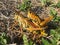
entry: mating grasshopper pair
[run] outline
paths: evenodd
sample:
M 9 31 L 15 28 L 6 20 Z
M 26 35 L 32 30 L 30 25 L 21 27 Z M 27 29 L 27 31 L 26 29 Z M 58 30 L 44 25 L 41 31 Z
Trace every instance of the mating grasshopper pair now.
M 45 33 L 45 29 L 48 27 L 45 25 L 53 19 L 53 16 L 49 15 L 49 17 L 48 17 L 43 20 L 40 19 L 34 12 L 30 11 L 28 11 L 27 17 L 25 17 L 21 14 L 17 12 L 16 11 L 14 19 L 19 23 L 20 27 L 24 28 L 22 29 L 35 33 L 33 32 L 39 30 L 40 32 L 40 36 L 48 35 Z

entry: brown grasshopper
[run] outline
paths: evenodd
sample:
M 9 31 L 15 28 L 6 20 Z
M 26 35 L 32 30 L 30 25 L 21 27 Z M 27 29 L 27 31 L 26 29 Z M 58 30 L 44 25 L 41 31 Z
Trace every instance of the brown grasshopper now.
M 50 16 L 46 18 L 45 17 L 43 21 L 33 12 L 32 11 L 28 11 L 28 13 L 27 17 L 33 20 L 32 21 L 32 22 L 37 25 L 40 26 L 44 27 L 45 25 L 53 19 L 53 16 L 49 15 Z

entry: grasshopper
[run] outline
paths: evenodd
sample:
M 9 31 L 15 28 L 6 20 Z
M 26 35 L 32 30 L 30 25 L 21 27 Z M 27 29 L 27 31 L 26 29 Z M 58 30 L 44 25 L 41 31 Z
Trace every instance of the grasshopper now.
M 32 13 L 34 12 L 28 11 L 28 13 L 27 17 L 25 17 L 21 14 L 17 12 L 15 13 L 15 17 L 14 18 L 24 30 L 29 30 L 27 31 L 33 32 L 38 30 L 42 31 L 41 32 L 40 36 L 41 34 L 42 36 L 47 34 L 45 32 L 44 29 L 46 29 L 47 26 L 45 26 L 47 23 L 51 21 L 53 17 L 51 16 L 47 18 L 43 19 L 45 20 L 43 21 L 37 16 L 35 15 L 37 14 Z

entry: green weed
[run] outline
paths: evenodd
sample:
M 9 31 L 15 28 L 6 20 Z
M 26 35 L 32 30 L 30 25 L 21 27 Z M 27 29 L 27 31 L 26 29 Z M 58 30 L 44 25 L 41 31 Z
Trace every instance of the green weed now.
M 23 0 L 25 1 L 20 5 L 19 6 L 18 8 L 22 11 L 27 11 L 32 5 L 31 6 L 31 1 L 27 0 Z
M 7 44 L 6 35 L 7 34 L 3 33 L 0 35 L 0 45 L 6 45 Z

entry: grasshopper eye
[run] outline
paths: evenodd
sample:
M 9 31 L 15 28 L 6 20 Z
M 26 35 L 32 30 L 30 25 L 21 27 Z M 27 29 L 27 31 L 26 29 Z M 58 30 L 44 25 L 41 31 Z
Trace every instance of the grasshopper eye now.
M 30 12 L 31 14 L 31 11 Z

